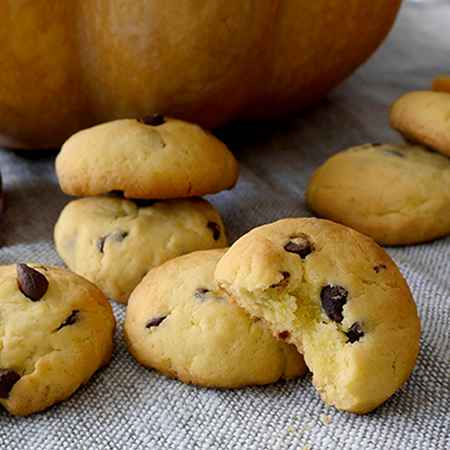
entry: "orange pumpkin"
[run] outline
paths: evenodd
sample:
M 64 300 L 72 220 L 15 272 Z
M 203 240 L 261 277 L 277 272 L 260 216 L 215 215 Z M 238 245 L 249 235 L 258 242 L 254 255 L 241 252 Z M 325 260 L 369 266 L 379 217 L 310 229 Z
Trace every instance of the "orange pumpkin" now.
M 346 77 L 376 49 L 391 27 L 402 0 L 63 0 L 0 0 L 0 133 L 3 137 L 0 145 L 39 147 L 57 147 L 73 132 L 96 123 L 122 117 L 136 117 L 158 112 L 194 121 L 208 127 L 214 127 L 232 119 L 267 118 L 302 108 L 319 98 Z

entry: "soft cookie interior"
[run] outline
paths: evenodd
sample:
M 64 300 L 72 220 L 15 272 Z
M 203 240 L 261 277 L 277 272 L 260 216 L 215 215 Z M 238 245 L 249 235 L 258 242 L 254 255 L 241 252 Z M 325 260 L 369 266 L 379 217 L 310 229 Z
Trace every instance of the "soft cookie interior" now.
M 420 327 L 414 302 L 407 285 L 394 263 L 384 251 L 370 239 L 346 227 L 319 219 L 288 219 L 255 229 L 237 241 L 219 262 L 216 271 L 216 278 L 220 286 L 232 294 L 238 303 L 254 316 L 265 320 L 277 336 L 295 344 L 302 353 L 308 366 L 313 373 L 313 382 L 325 401 L 341 409 L 359 413 L 368 412 L 389 398 L 408 377 L 414 365 L 418 349 Z

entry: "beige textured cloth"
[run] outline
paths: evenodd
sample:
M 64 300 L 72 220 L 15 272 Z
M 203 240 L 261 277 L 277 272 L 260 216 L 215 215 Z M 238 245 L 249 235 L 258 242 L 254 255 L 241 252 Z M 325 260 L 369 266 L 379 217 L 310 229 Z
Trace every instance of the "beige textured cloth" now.
M 321 402 L 308 377 L 294 382 L 281 382 L 272 386 L 231 391 L 220 391 L 184 385 L 139 366 L 128 354 L 121 336 L 124 307 L 116 304 L 114 310 L 120 325 L 116 337 L 116 348 L 111 365 L 98 373 L 86 387 L 82 387 L 70 400 L 29 418 L 14 418 L 0 410 L 0 449 L 256 449 L 418 449 L 450 449 L 450 343 L 450 237 L 424 245 L 388 249 L 407 278 L 417 302 L 423 325 L 422 345 L 417 367 L 408 383 L 386 403 L 371 414 L 362 416 L 339 412 Z M 212 202 L 221 210 L 233 240 L 253 226 L 287 216 L 301 216 L 307 214 L 302 196 L 311 170 L 335 151 L 364 142 L 400 141 L 399 137 L 388 127 L 388 105 L 406 90 L 429 88 L 433 75 L 450 70 L 450 0 L 406 1 L 396 26 L 383 48 L 356 74 L 317 106 L 302 115 L 270 124 L 236 127 L 221 132 L 242 163 L 242 176 L 235 190 L 212 197 Z M 0 249 L 0 264 L 29 260 L 61 264 L 52 245 L 52 229 L 58 215 L 68 198 L 60 192 L 54 178 L 52 157 L 42 153 L 31 157 L 0 150 L 0 164 L 7 196 L 7 211 L 1 222 L 1 236 L 6 245 Z

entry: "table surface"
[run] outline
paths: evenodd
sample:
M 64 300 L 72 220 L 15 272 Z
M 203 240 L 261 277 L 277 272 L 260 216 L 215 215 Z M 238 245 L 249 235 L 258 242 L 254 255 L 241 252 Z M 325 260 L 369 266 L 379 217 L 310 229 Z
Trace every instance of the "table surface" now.
M 94 376 L 89 384 L 79 389 L 68 401 L 28 418 L 15 418 L 0 410 L 0 448 L 49 449 L 262 449 L 450 449 L 450 389 L 449 385 L 450 363 L 450 237 L 423 245 L 387 249 L 407 278 L 417 303 L 423 326 L 421 349 L 416 369 L 410 379 L 393 397 L 371 414 L 358 416 L 338 411 L 322 403 L 311 384 L 310 376 L 291 382 L 281 382 L 270 386 L 227 391 L 200 388 L 182 384 L 139 366 L 127 352 L 122 338 L 123 306 L 113 305 L 119 325 L 115 339 L 116 348 L 111 364 Z M 410 1 L 404 4 L 395 28 L 384 45 L 369 62 L 313 109 L 295 117 L 272 123 L 228 128 L 220 133 L 240 159 L 242 173 L 236 189 L 209 198 L 222 212 L 232 241 L 254 226 L 283 217 L 309 215 L 304 202 L 305 187 L 313 169 L 337 150 L 367 142 L 398 142 L 402 139 L 388 127 L 388 107 L 394 99 L 408 90 L 427 89 L 436 73 L 449 72 L 450 0 Z M 0 265 L 29 260 L 62 265 L 52 245 L 53 225 L 68 198 L 60 192 L 54 176 L 52 155 L 40 153 L 15 153 L 0 149 L 0 162 L 8 206 L 1 223 L 1 237 L 5 244 L 0 250 Z

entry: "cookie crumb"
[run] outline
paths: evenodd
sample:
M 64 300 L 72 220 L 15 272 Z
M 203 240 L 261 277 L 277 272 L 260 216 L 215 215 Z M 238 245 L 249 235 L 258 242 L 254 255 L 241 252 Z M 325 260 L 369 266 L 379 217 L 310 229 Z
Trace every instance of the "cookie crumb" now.
M 332 421 L 332 419 L 330 415 L 321 414 L 320 417 L 320 421 L 325 425 L 329 425 Z

